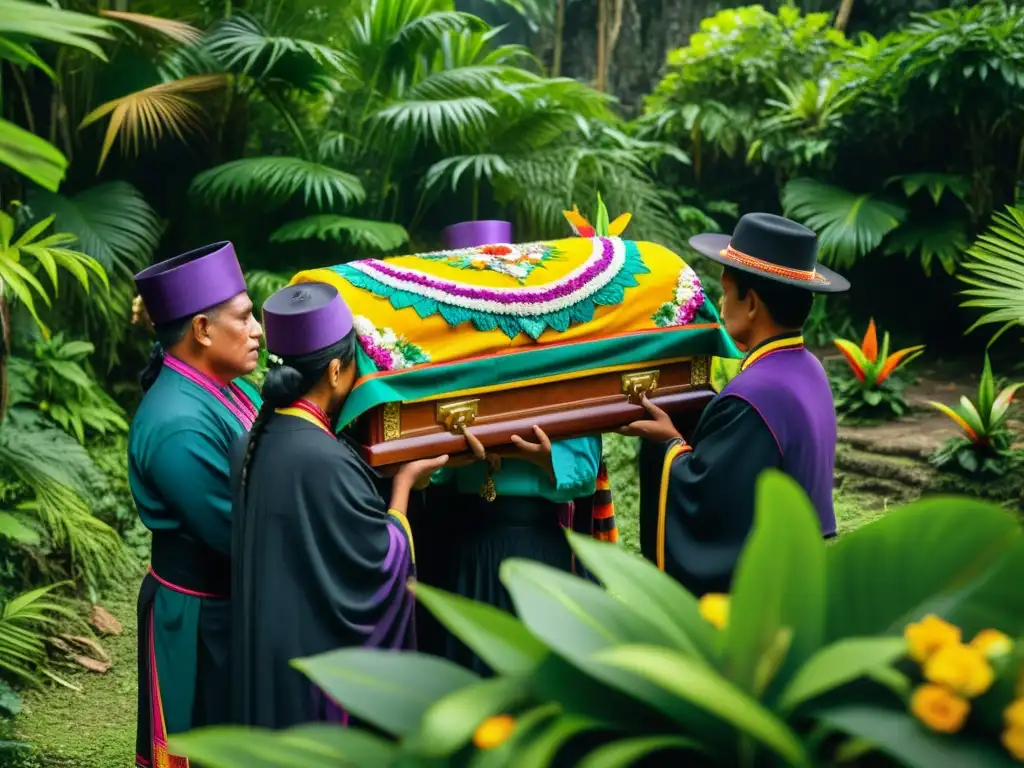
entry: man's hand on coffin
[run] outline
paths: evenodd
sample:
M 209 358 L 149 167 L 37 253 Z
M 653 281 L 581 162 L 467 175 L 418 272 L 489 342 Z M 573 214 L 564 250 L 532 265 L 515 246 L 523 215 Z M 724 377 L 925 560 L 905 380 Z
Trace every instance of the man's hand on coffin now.
M 682 435 L 677 430 L 668 414 L 651 402 L 645 395 L 642 400 L 642 405 L 648 411 L 649 419 L 636 421 L 620 429 L 620 433 L 627 436 L 637 437 L 654 442 L 665 442 L 675 439 L 682 439 Z
M 432 473 L 447 464 L 449 459 L 448 455 L 419 460 L 400 465 L 394 473 L 394 484 L 406 486 L 414 490 L 422 490 L 429 484 Z
M 511 441 L 518 450 L 511 454 L 503 454 L 508 457 L 527 461 L 539 467 L 553 477 L 554 473 L 552 462 L 552 447 L 550 439 L 539 426 L 534 426 L 533 431 L 538 443 L 530 442 L 516 435 L 511 436 Z
M 497 472 L 501 466 L 501 457 L 496 454 L 487 452 L 480 440 L 468 429 L 463 429 L 462 433 L 465 438 L 471 454 L 458 456 L 449 462 L 449 466 L 458 468 L 468 466 L 480 462 L 488 462 L 492 473 Z

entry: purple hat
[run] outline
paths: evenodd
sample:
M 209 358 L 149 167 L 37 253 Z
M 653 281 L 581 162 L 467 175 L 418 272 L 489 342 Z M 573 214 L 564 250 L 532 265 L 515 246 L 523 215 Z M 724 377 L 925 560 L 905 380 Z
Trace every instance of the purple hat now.
M 269 297 L 263 306 L 263 321 L 268 352 L 281 357 L 294 357 L 306 355 L 329 347 L 343 339 L 353 329 L 353 315 L 336 288 L 326 283 L 309 282 L 286 286 Z
M 246 291 L 246 284 L 232 244 L 226 240 L 193 250 L 151 266 L 135 275 L 136 288 L 154 325 L 159 325 L 190 316 L 219 304 Z
M 451 249 L 467 248 L 483 245 L 512 243 L 512 226 L 510 222 L 495 220 L 479 220 L 459 223 L 447 227 L 442 234 L 446 248 Z

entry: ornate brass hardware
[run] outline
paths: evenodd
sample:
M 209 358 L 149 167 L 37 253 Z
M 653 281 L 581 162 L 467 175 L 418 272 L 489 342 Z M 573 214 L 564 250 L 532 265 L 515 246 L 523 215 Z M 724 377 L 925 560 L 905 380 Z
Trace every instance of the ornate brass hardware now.
M 659 371 L 656 370 L 652 371 L 648 371 L 623 374 L 622 379 L 622 393 L 626 395 L 631 402 L 639 402 L 645 395 L 649 396 L 658 387 Z
M 395 440 L 401 437 L 401 404 L 398 402 L 389 402 L 384 405 L 383 419 L 384 437 L 385 441 Z
M 711 357 L 696 357 L 691 360 L 690 377 L 690 383 L 691 387 L 707 386 L 711 384 Z
M 444 427 L 447 431 L 453 434 L 461 434 L 465 428 L 472 426 L 478 413 L 479 400 L 475 399 L 448 403 L 438 404 L 436 408 L 436 417 L 437 423 Z

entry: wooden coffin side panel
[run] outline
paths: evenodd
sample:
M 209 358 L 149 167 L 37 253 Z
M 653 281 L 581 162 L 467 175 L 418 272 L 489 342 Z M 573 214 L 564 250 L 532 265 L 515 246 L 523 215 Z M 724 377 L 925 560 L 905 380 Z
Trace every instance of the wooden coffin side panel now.
M 488 449 L 511 445 L 510 438 L 516 433 L 529 439 L 534 425 L 541 427 L 553 440 L 610 432 L 643 417 L 645 412 L 639 401 L 640 390 L 647 392 L 652 401 L 685 424 L 695 420 L 714 394 L 709 382 L 709 362 L 707 357 L 659 364 L 650 363 L 571 379 L 537 383 L 524 387 L 477 394 L 470 393 L 408 403 L 389 403 L 366 413 L 355 426 L 357 440 L 363 445 L 364 457 L 374 467 L 447 453 L 454 454 L 468 450 L 465 439 L 458 430 L 467 425 Z

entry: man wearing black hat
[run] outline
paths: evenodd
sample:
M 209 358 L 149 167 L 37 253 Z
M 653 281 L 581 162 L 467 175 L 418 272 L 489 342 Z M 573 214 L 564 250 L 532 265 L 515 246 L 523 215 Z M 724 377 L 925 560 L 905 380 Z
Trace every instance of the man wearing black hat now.
M 690 239 L 692 247 L 723 266 L 722 320 L 732 339 L 747 353 L 740 372 L 706 408 L 688 444 L 664 412 L 645 401 L 651 419 L 631 424 L 622 431 L 645 439 L 640 454 L 640 535 L 643 554 L 697 595 L 729 591 L 733 571 L 753 522 L 755 482 L 759 474 L 767 468 L 781 469 L 801 483 L 814 505 L 825 537 L 835 536 L 836 526 L 832 497 L 836 436 L 836 417 L 830 386 L 822 365 L 804 346 L 802 333 L 815 293 L 836 293 L 849 289 L 848 281 L 817 263 L 817 236 L 804 226 L 773 214 L 754 213 L 743 216 L 732 235 L 703 234 Z

